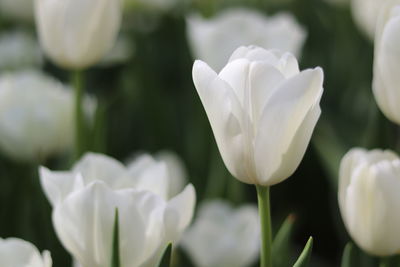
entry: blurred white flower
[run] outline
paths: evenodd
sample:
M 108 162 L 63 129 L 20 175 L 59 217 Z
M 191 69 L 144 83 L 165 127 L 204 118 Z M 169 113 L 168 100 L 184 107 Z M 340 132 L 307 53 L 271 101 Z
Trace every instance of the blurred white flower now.
M 134 48 L 134 43 L 127 37 L 129 36 L 122 35 L 117 38 L 117 39 L 112 48 L 99 63 L 100 66 L 108 67 L 109 66 L 115 65 L 122 64 L 126 62 L 131 58 L 134 53 L 135 47 Z
M 399 91 L 400 74 L 400 5 L 393 7 L 390 5 L 381 9 L 381 13 L 377 29 L 377 34 L 375 40 L 374 68 L 373 79 L 373 92 L 378 105 L 387 118 L 400 125 L 400 89 Z
M 193 224 L 185 234 L 182 240 L 182 245 L 197 267 L 242 267 L 249 266 L 258 258 L 260 246 L 260 231 L 258 211 L 256 205 L 244 205 L 238 208 L 234 209 L 226 202 L 217 200 L 206 202 L 201 205 L 197 216 Z
M 181 192 L 184 187 L 187 183 L 187 171 L 181 159 L 174 153 L 170 151 L 165 151 L 160 152 L 155 155 L 156 159 L 166 164 L 170 179 L 168 189 L 169 192 L 167 196 L 171 197 Z
M 215 17 L 210 19 L 203 18 L 199 15 L 193 14 L 187 18 L 187 35 L 190 46 L 195 58 L 201 59 L 206 62 L 216 71 L 220 71 L 229 58 L 233 51 L 239 46 L 256 45 L 266 49 L 277 49 L 290 52 L 299 58 L 306 36 L 306 32 L 304 28 L 298 24 L 293 16 L 288 13 L 282 13 L 269 17 L 263 14 L 253 10 L 240 8 L 226 10 Z
M 400 159 L 394 152 L 378 150 L 367 151 L 363 149 L 356 148 L 351 150 L 345 155 L 340 164 L 339 181 L 339 191 L 338 195 L 341 214 L 347 230 L 357 245 L 369 253 L 378 256 L 385 256 L 397 254 L 400 250 L 400 232 L 398 228 L 400 224 L 400 198 L 398 193 L 400 186 Z
M 73 107 L 73 94 L 71 90 L 52 78 L 42 73 L 35 71 L 23 71 L 14 73 L 6 73 L 0 76 L 0 150 L 7 155 L 15 160 L 40 162 L 50 156 L 67 150 L 72 146 L 74 134 Z M 90 99 L 85 99 L 85 105 L 87 109 L 94 109 L 95 105 Z
M 3 16 L 8 18 L 15 19 L 27 22 L 32 22 L 33 20 L 34 15 L 33 6 L 33 1 L 35 0 L 0 0 L 0 16 Z
M 14 31 L 12 32 L 5 32 L 0 35 L 0 69 L 15 69 L 29 67 L 34 67 L 42 65 L 42 55 L 39 44 L 35 38 L 30 34 L 26 32 L 22 31 Z
M 221 155 L 227 168 L 233 176 L 245 183 L 270 186 L 287 179 L 297 168 L 304 154 L 310 140 L 313 131 L 321 112 L 319 104 L 323 90 L 323 73 L 321 68 L 309 69 L 300 72 L 296 58 L 289 53 L 283 53 L 273 50 L 267 50 L 257 47 L 240 47 L 232 55 L 228 63 L 219 74 L 214 71 L 205 63 L 199 60 L 194 63 L 193 70 L 193 77 L 194 83 L 208 117 Z
M 35 0 L 35 13 L 37 26 L 41 44 L 44 51 L 55 63 L 65 68 L 78 69 L 83 69 L 99 62 L 112 47 L 117 37 L 120 26 L 122 14 L 122 0 L 100 0 L 96 1 L 88 0 L 70 0 L 66 1 L 50 0 Z
M 21 239 L 15 238 L 10 238 L 4 239 L 0 238 L 0 266 L 5 267 L 52 267 L 52 261 L 49 251 L 44 251 L 41 255 L 37 248 L 30 243 Z
M 195 201 L 195 192 L 192 185 L 187 185 L 184 190 L 168 200 L 168 192 L 169 174 L 165 163 L 154 159 L 147 155 L 140 157 L 126 167 L 119 162 L 104 155 L 88 153 L 69 171 L 54 172 L 42 167 L 40 171 L 40 175 L 42 186 L 49 200 L 53 206 L 53 223 L 59 238 L 66 248 L 83 267 L 106 267 L 111 261 L 111 247 L 115 208 L 119 210 L 120 246 L 121 267 L 154 266 L 169 242 L 177 242 L 192 218 Z
M 376 27 L 378 20 L 379 14 L 383 6 L 388 5 L 394 5 L 399 0 L 351 0 L 351 8 L 354 19 L 357 25 L 362 31 L 366 36 L 370 38 L 370 40 L 374 40 Z

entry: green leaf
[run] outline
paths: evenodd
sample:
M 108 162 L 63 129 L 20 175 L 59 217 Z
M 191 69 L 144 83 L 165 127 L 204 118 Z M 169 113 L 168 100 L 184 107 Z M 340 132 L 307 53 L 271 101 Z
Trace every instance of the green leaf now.
M 342 258 L 341 267 L 350 267 L 359 266 L 358 254 L 354 246 L 350 241 L 346 246 L 345 246 Z
M 294 226 L 295 216 L 291 213 L 285 220 L 281 226 L 273 241 L 272 248 L 273 261 L 273 265 L 277 267 L 284 267 L 289 266 L 290 256 L 290 238 L 292 234 Z
M 120 263 L 119 244 L 119 220 L 118 209 L 116 209 L 115 212 L 114 222 L 113 235 L 112 254 L 111 265 L 109 266 L 114 267 L 120 267 Z
M 311 257 L 313 243 L 313 239 L 314 238 L 310 237 L 303 250 L 303 251 L 296 262 L 293 266 L 294 267 L 305 267 L 309 266 L 309 262 Z
M 172 252 L 172 243 L 169 243 L 167 247 L 165 249 L 162 257 L 159 262 L 158 267 L 169 267 L 171 266 Z

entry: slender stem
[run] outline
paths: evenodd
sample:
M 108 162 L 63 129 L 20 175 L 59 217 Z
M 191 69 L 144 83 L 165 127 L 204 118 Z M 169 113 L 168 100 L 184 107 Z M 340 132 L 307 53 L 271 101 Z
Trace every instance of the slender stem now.
M 85 150 L 85 130 L 84 117 L 82 105 L 83 87 L 83 75 L 81 71 L 76 71 L 72 73 L 72 80 L 74 88 L 75 97 L 75 101 L 74 105 L 75 109 L 74 111 L 75 119 L 75 147 L 74 156 L 75 160 L 81 157 Z
M 262 186 L 256 185 L 258 200 L 258 206 L 261 225 L 261 233 L 262 239 L 261 256 L 260 267 L 272 267 L 272 255 L 271 251 L 272 247 L 272 238 L 271 221 L 270 208 L 269 191 L 269 187 Z

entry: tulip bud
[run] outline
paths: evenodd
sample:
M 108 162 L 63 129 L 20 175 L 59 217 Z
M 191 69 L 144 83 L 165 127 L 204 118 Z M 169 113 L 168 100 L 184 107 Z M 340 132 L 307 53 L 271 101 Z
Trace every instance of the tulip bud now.
M 169 172 L 164 162 L 155 160 L 148 155 L 139 158 L 126 167 L 119 162 L 104 155 L 88 153 L 70 171 L 58 172 L 41 167 L 40 174 L 42 186 L 49 200 L 53 206 L 53 224 L 57 234 L 62 243 L 77 261 L 78 266 L 87 267 L 101 267 L 108 266 L 111 261 L 111 250 L 113 238 L 114 214 L 118 208 L 120 237 L 119 242 L 121 267 L 130 266 L 155 266 L 168 243 L 178 241 L 181 235 L 190 222 L 192 217 L 195 204 L 195 192 L 192 185 L 188 185 L 178 194 L 168 199 Z
M 187 18 L 187 34 L 190 46 L 195 57 L 208 63 L 215 71 L 220 71 L 233 51 L 239 46 L 256 45 L 266 49 L 277 49 L 290 52 L 297 56 L 299 56 L 307 34 L 304 28 L 298 24 L 293 16 L 288 13 L 282 13 L 269 17 L 263 14 L 253 10 L 241 8 L 237 8 L 224 11 L 215 17 L 210 19 L 206 19 L 194 14 Z
M 296 170 L 304 154 L 321 111 L 319 104 L 322 93 L 323 73 L 320 68 L 299 71 L 297 60 L 293 55 L 272 50 L 266 50 L 256 47 L 240 47 L 232 55 L 228 63 L 218 75 L 205 63 L 199 60 L 194 63 L 193 70 L 193 80 L 210 122 L 221 155 L 227 168 L 233 176 L 245 183 L 267 186 L 273 185 L 286 179 Z
M 112 47 L 117 36 L 120 27 L 122 12 L 121 0 L 99 0 L 95 1 L 87 0 L 70 0 L 66 1 L 50 0 L 35 0 L 35 13 L 37 26 L 41 44 L 44 51 L 51 60 L 62 67 L 73 69 L 84 69 L 100 61 Z
M 0 266 L 9 267 L 52 267 L 52 261 L 49 251 L 44 251 L 41 255 L 37 248 L 30 243 L 26 241 L 16 238 L 12 238 L 4 239 L 0 238 Z
M 339 191 L 338 195 L 340 211 L 347 230 L 357 245 L 370 254 L 380 256 L 387 256 L 397 254 L 400 250 L 400 233 L 399 229 L 400 221 L 400 199 L 398 191 L 400 187 L 400 159 L 394 152 L 378 150 L 367 151 L 363 149 L 356 148 L 349 151 L 343 158 L 340 165 L 339 178 Z
M 398 6 L 388 5 L 382 8 L 377 29 L 377 34 L 375 42 L 374 68 L 373 79 L 373 92 L 376 100 L 379 107 L 388 119 L 400 125 L 400 102 L 398 101 L 400 98 L 399 84 L 400 80 L 400 51 L 398 48 L 400 45 L 400 1 L 397 0 Z
M 0 150 L 7 155 L 12 158 L 19 161 L 34 162 L 41 162 L 49 157 L 59 153 L 67 151 L 73 145 L 74 129 L 73 111 L 74 106 L 72 90 L 50 77 L 38 72 L 32 71 L 24 71 L 15 73 L 7 73 L 0 76 Z M 93 113 L 96 104 L 90 99 L 86 97 L 85 102 L 85 108 L 88 114 Z
M 244 205 L 236 209 L 232 208 L 227 202 L 216 200 L 218 201 L 205 202 L 200 206 L 198 214 L 194 223 L 188 230 L 184 236 L 182 243 L 183 248 L 188 252 L 197 267 L 243 267 L 250 266 L 257 259 L 260 247 L 260 228 L 257 207 L 253 205 Z

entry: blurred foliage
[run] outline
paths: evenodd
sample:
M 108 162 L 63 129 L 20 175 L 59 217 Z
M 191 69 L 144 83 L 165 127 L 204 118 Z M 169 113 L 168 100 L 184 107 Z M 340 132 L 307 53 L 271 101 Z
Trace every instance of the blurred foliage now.
M 308 31 L 308 36 L 300 62 L 302 68 L 321 66 L 325 72 L 324 93 L 322 100 L 322 115 L 315 131 L 312 142 L 300 166 L 291 179 L 271 188 L 273 225 L 278 226 L 288 214 L 296 214 L 291 255 L 299 255 L 309 235 L 314 236 L 313 266 L 339 266 L 345 244 L 349 240 L 341 221 L 337 204 L 337 178 L 339 162 L 344 153 L 353 146 L 396 148 L 395 140 L 398 134 L 393 125 L 386 120 L 377 108 L 371 92 L 373 54 L 373 44 L 357 30 L 354 24 L 348 7 L 334 7 L 321 0 L 251 1 L 229 0 L 194 0 L 193 4 L 167 14 L 156 14 L 146 11 L 134 10 L 126 15 L 123 30 L 135 44 L 135 54 L 129 62 L 111 67 L 95 67 L 86 72 L 86 89 L 98 97 L 101 108 L 96 120 L 97 128 L 106 130 L 93 137 L 93 150 L 103 152 L 122 160 L 139 151 L 155 152 L 164 149 L 172 150 L 182 157 L 188 169 L 190 182 L 195 186 L 199 201 L 206 198 L 224 197 L 235 203 L 256 202 L 255 188 L 238 182 L 227 172 L 218 152 L 207 118 L 191 79 L 191 68 L 193 60 L 186 39 L 184 14 L 196 9 L 209 16 L 220 10 L 232 6 L 244 5 L 256 8 L 270 14 L 284 10 L 291 11 Z M 58 242 L 51 223 L 51 209 L 41 190 L 37 174 L 37 166 L 15 163 L 3 157 L 0 162 L 0 237 L 16 236 L 35 243 L 40 249 L 51 249 L 54 266 L 71 266 L 69 257 Z M 69 74 L 47 62 L 43 69 L 62 80 L 69 81 Z M 0 30 L 24 27 L 34 31 L 33 25 L 19 25 L 0 17 Z M 190 266 L 188 257 L 179 249 L 174 254 L 174 260 L 182 266 Z M 53 159 L 45 164 L 51 168 L 66 168 L 61 159 Z

